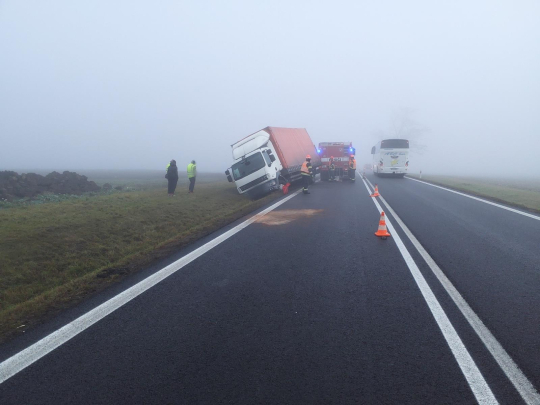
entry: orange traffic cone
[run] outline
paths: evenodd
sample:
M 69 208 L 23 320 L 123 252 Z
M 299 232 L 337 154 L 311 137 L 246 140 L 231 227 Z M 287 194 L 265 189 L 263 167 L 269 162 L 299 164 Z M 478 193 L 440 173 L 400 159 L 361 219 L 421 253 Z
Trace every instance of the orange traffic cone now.
M 373 195 L 372 193 L 371 197 L 376 197 L 380 196 L 378 189 L 378 187 L 379 186 L 375 185 L 375 189 Z
M 375 234 L 377 236 L 383 238 L 381 239 L 385 239 L 389 236 L 391 236 L 389 232 L 387 230 L 385 219 L 385 215 L 384 210 L 381 214 L 378 230 Z
M 283 193 L 284 194 L 288 194 L 289 191 L 290 183 L 286 183 L 283 187 L 282 189 Z

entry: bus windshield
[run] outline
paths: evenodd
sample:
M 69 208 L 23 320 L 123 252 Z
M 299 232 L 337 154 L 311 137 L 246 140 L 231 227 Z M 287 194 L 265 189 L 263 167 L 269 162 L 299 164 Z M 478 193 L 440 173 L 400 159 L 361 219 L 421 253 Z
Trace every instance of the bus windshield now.
M 260 152 L 250 156 L 235 164 L 231 167 L 233 176 L 235 180 L 239 180 L 257 171 L 265 166 L 265 162 L 261 153 Z
M 408 149 L 409 147 L 409 141 L 404 139 L 389 139 L 385 140 L 381 140 L 381 149 L 401 149 L 405 148 Z

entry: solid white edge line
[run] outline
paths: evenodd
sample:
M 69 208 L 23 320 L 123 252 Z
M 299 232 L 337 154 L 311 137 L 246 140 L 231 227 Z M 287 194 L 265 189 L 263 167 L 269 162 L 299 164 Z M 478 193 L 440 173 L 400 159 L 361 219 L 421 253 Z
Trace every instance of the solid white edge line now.
M 533 385 L 510 356 L 468 304 L 455 287 L 397 214 L 382 196 L 380 198 L 388 210 L 426 262 L 452 299 L 503 371 L 519 393 L 524 401 L 529 405 L 540 405 L 540 395 Z M 372 183 L 367 180 L 372 187 Z
M 213 248 L 242 230 L 255 221 L 296 196 L 302 190 L 300 189 L 257 214 L 253 216 L 171 264 L 162 269 L 83 315 L 11 357 L 0 363 L 0 384 L 35 362 L 119 308 L 179 270 Z
M 498 404 L 497 400 L 458 334 L 414 261 L 388 217 L 386 217 L 386 223 L 390 232 L 416 283 L 447 343 L 470 387 L 478 403 L 482 405 L 486 404 Z M 380 214 L 383 210 L 376 198 L 371 197 Z M 361 178 L 369 194 L 372 194 L 364 178 Z
M 540 216 L 539 216 L 522 211 L 515 209 L 499 204 L 477 197 L 464 193 L 447 188 L 430 183 L 417 179 L 409 177 L 405 177 L 406 179 L 411 180 L 431 186 L 437 188 L 457 194 L 475 200 L 494 206 L 528 217 L 536 220 L 540 220 Z

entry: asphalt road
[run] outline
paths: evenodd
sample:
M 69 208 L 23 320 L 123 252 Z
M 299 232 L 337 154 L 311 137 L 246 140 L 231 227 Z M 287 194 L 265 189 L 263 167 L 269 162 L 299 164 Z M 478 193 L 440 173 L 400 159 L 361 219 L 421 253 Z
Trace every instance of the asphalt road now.
M 0 384 L 0 404 L 218 404 L 310 404 L 314 403 L 357 404 L 474 404 L 478 401 L 451 348 L 393 236 L 385 241 L 374 236 L 380 213 L 359 177 L 355 183 L 319 183 L 311 187 L 312 194 L 296 196 L 226 240 L 21 371 Z M 540 221 L 407 179 L 381 179 L 367 176 L 431 256 L 534 387 L 540 386 Z M 524 400 L 392 216 L 388 214 L 404 244 L 496 400 L 503 404 L 523 404 Z M 1 362 L 176 260 L 238 225 L 234 224 L 132 278 L 0 348 Z

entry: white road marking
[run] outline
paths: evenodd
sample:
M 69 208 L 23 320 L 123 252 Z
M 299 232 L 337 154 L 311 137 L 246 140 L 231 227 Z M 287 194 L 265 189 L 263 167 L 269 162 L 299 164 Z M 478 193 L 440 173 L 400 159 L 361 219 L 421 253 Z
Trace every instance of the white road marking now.
M 540 405 L 540 397 L 539 393 L 498 341 L 472 309 L 440 268 L 400 218 L 382 196 L 380 198 L 388 210 L 426 262 L 452 299 L 494 358 L 524 400 L 529 405 Z M 372 187 L 372 183 L 367 180 Z
M 391 237 L 395 242 L 426 302 L 452 352 L 475 397 L 479 404 L 498 404 L 497 400 L 458 334 L 423 276 L 417 266 L 388 217 L 386 217 L 386 224 L 392 236 Z M 375 198 L 372 199 L 380 213 L 384 210 Z M 363 177 L 362 180 L 369 194 L 372 193 Z
M 464 193 L 440 186 L 423 181 L 409 177 L 405 177 L 406 179 L 411 180 L 425 184 L 430 186 L 448 191 L 462 196 L 494 206 L 516 213 L 536 220 L 540 220 L 540 216 L 539 216 L 522 211 L 515 209 L 499 204 L 480 198 Z
M 13 376 L 74 337 L 119 308 L 165 279 L 224 241 L 231 237 L 276 208 L 296 196 L 302 190 L 300 189 L 238 225 L 178 260 L 162 269 L 90 311 L 18 353 L 0 363 L 0 384 Z

